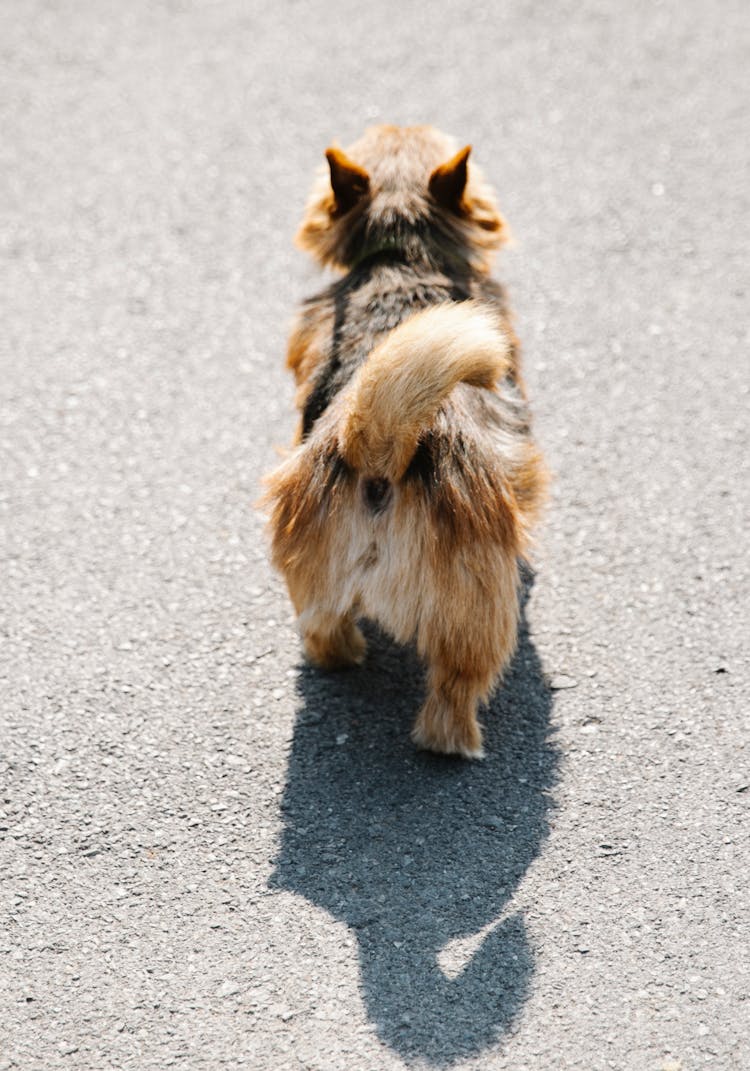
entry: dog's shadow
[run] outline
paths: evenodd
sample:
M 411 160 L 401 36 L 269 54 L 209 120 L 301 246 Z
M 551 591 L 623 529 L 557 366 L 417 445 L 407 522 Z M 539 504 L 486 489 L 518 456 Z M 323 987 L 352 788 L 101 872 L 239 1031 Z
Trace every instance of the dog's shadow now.
M 483 714 L 487 759 L 473 764 L 416 752 L 407 733 L 420 702 L 424 671 L 413 653 L 396 647 L 369 629 L 369 655 L 363 670 L 328 676 L 306 666 L 300 669 L 298 686 L 303 702 L 296 725 L 282 809 L 285 824 L 271 885 L 303 896 L 349 926 L 358 938 L 364 1002 L 381 1039 L 406 1060 L 424 1060 L 443 1068 L 498 1041 L 514 1021 L 528 993 L 534 963 L 522 915 L 510 906 L 516 887 L 545 840 L 559 754 L 550 737 L 551 697 L 523 617 L 517 654 L 503 684 Z

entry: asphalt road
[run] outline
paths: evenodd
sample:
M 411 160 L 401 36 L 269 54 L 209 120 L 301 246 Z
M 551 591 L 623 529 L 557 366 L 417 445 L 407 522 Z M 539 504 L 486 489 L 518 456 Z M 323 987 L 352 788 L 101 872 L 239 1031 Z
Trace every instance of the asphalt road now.
M 409 4 L 5 0 L 0 9 L 0 637 L 0 1069 L 305 1069 L 327 1071 L 466 1068 L 498 1071 L 742 1071 L 750 1066 L 750 674 L 748 275 L 748 7 L 743 1 Z M 498 265 L 515 304 L 538 434 L 555 476 L 517 661 L 486 713 L 488 759 L 469 765 L 416 754 L 407 736 L 423 683 L 414 657 L 375 635 L 365 669 L 329 679 L 303 666 L 286 592 L 270 571 L 257 499 L 260 479 L 293 431 L 292 386 L 283 368 L 284 337 L 294 306 L 318 278 L 291 243 L 313 170 L 331 139 L 353 140 L 367 123 L 430 121 L 473 145 L 517 237 Z

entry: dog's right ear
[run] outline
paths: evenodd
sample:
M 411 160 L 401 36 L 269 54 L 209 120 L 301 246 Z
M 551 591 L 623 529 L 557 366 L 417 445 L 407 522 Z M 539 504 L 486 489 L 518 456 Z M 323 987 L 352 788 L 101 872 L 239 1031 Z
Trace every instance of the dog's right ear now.
M 369 192 L 370 180 L 368 172 L 348 158 L 342 150 L 336 147 L 331 147 L 326 152 L 326 157 L 329 165 L 331 184 L 334 194 L 337 212 L 343 214 L 349 211 Z

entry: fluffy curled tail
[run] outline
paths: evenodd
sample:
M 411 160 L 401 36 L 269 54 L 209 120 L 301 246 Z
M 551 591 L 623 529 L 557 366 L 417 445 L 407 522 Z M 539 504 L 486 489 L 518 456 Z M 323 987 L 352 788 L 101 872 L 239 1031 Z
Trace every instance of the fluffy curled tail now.
M 342 456 L 354 469 L 369 477 L 384 477 L 394 483 L 403 475 L 416 449 L 420 435 L 431 423 L 445 398 L 459 382 L 490 389 L 509 368 L 509 343 L 491 312 L 472 301 L 434 306 L 415 315 L 397 327 L 375 347 L 365 363 L 357 372 L 348 388 L 346 409 L 339 426 L 338 443 Z

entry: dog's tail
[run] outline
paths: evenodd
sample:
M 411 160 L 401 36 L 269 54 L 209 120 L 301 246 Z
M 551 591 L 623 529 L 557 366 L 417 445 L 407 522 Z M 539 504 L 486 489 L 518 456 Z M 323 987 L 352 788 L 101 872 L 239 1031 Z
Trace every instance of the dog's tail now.
M 459 382 L 490 389 L 509 368 L 510 350 L 506 335 L 490 311 L 475 303 L 467 301 L 435 306 L 418 313 L 397 327 L 373 349 L 366 362 L 356 373 L 347 391 L 347 407 L 339 425 L 338 444 L 344 460 L 356 470 L 369 477 L 383 477 L 393 482 L 401 478 L 415 452 L 420 435 L 432 422 L 445 398 Z

